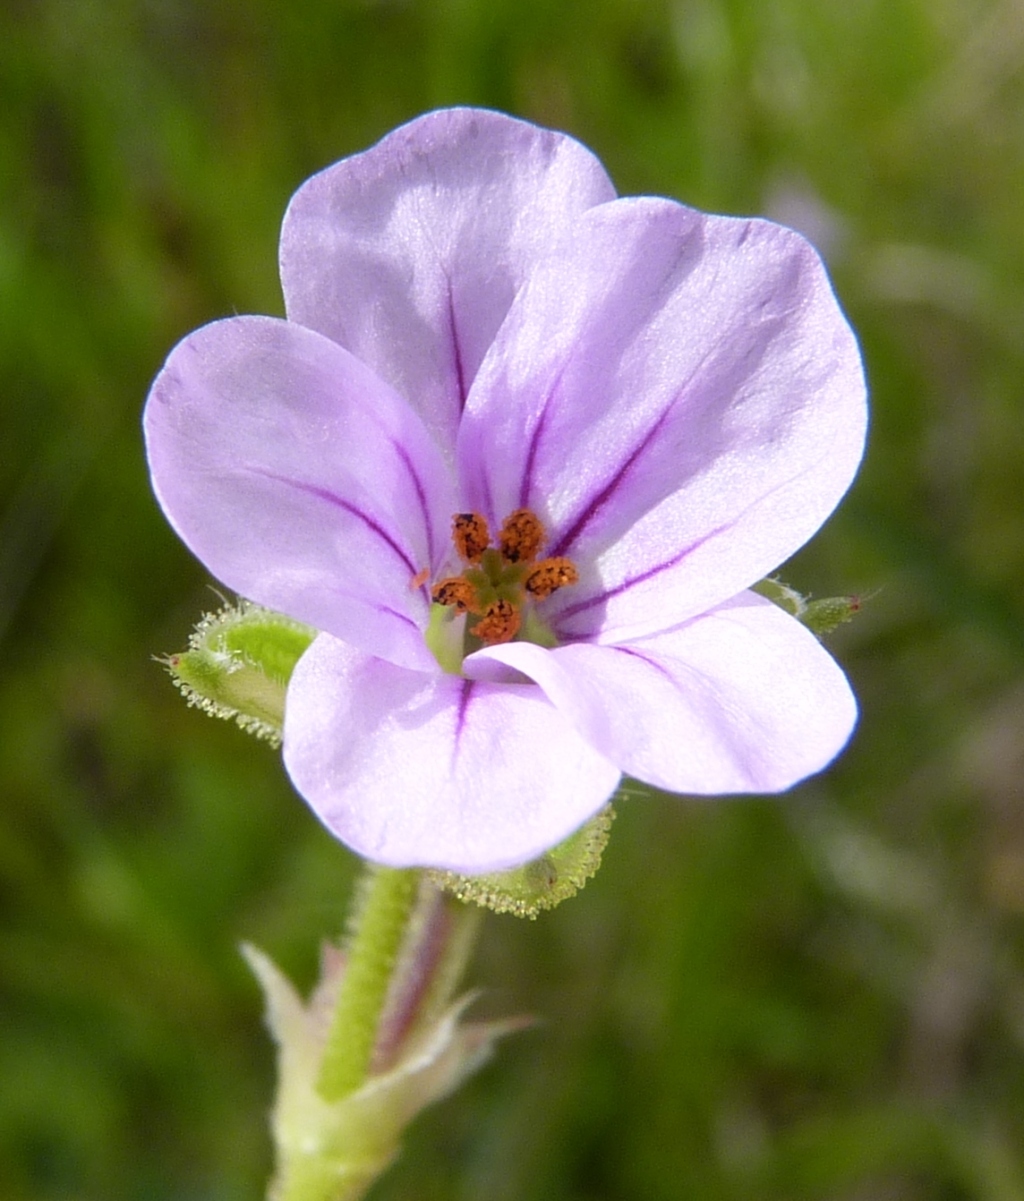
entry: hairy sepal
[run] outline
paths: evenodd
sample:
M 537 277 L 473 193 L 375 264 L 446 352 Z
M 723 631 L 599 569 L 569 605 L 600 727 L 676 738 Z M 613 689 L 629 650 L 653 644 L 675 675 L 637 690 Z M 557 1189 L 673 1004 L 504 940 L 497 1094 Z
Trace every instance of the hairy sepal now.
M 864 598 L 858 595 L 840 596 L 811 600 L 778 578 L 773 577 L 764 579 L 754 586 L 753 591 L 765 597 L 793 616 L 819 637 L 831 633 L 840 625 L 851 621 L 861 610 Z
M 316 631 L 283 615 L 242 600 L 235 605 L 227 604 L 218 612 L 205 614 L 190 637 L 187 650 L 161 659 L 189 704 L 219 718 L 233 720 L 244 730 L 275 745 L 280 744 L 286 688 L 294 666 L 315 637 Z
M 427 874 L 435 884 L 461 901 L 504 913 L 535 920 L 541 912 L 555 907 L 578 892 L 596 873 L 609 838 L 614 813 L 610 804 L 567 839 L 540 857 L 520 867 L 507 871 L 468 876 L 446 871 L 432 871 Z

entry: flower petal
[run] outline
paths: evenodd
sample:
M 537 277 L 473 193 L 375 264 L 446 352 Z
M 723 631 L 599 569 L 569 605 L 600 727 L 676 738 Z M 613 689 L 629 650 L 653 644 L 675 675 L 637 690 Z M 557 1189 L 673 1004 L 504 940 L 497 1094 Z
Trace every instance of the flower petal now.
M 569 236 L 581 211 L 615 197 L 614 189 L 597 159 L 573 139 L 488 110 L 462 108 L 432 112 L 399 128 L 369 150 L 338 163 L 310 179 L 293 197 L 284 221 L 280 251 L 282 280 L 289 318 L 325 334 L 357 355 L 415 405 L 443 446 L 453 447 L 456 427 L 472 380 L 516 293 L 530 271 Z
M 144 420 L 150 466 L 156 493 L 171 523 L 188 546 L 219 580 L 248 598 L 409 666 L 438 669 L 423 640 L 429 602 L 425 589 L 409 586 L 423 567 L 437 568 L 449 552 L 447 532 L 453 506 L 451 476 L 418 418 L 399 396 L 349 353 L 314 332 L 278 319 L 249 317 L 216 322 L 193 333 L 175 348 L 151 389 Z
M 522 641 L 482 650 L 464 661 L 467 675 L 491 680 L 510 667 L 536 681 L 557 707 L 590 742 L 629 775 L 669 791 L 702 794 L 781 791 L 825 767 L 846 744 L 856 720 L 856 703 L 841 669 L 810 632 L 776 606 L 753 593 L 746 593 L 677 629 L 637 643 L 614 646 L 575 644 L 549 651 Z
M 284 733 L 284 763 L 296 787 L 329 829 L 362 856 L 393 866 L 433 866 L 471 874 L 525 863 L 559 842 L 601 808 L 616 787 L 619 771 L 572 728 L 535 685 L 493 685 L 451 676 L 408 671 L 362 653 L 322 634 L 295 667 L 287 698 Z
M 520 505 L 537 510 L 552 532 L 547 554 L 572 556 L 582 571 L 581 583 L 552 601 L 548 611 L 561 637 L 618 641 L 667 628 L 728 598 L 761 578 L 801 546 L 826 518 L 850 484 L 862 454 L 866 421 L 865 388 L 858 349 L 814 250 L 799 235 L 769 222 L 707 216 L 669 201 L 634 198 L 600 206 L 579 218 L 574 246 L 536 268 L 519 295 L 474 383 L 459 437 L 460 477 L 477 483 L 464 502 L 496 521 Z

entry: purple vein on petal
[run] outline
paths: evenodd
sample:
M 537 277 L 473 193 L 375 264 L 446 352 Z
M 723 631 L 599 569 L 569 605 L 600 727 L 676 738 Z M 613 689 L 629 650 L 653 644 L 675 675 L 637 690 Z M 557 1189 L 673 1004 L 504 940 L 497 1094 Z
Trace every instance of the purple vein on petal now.
M 433 568 L 435 556 L 434 530 L 423 484 L 407 451 L 404 446 L 394 440 L 392 444 L 398 456 L 408 472 L 413 484 L 422 513 L 427 541 L 428 557 L 429 565 Z
M 518 504 L 521 508 L 529 506 L 535 464 L 540 445 L 545 433 L 550 405 L 557 395 L 565 372 L 571 360 L 571 356 L 561 366 L 545 397 L 540 413 L 531 435 L 530 442 L 523 470 Z
M 668 401 L 647 432 L 606 484 L 582 510 L 566 533 L 562 534 L 548 552 L 551 556 L 564 555 L 587 526 L 605 506 L 651 445 L 664 424 L 680 402 L 690 395 L 695 381 L 699 379 L 712 356 L 712 348 L 709 348 L 695 366 L 689 376 Z
M 548 411 L 547 405 L 551 397 L 550 393 L 544 406 L 532 433 L 523 472 L 518 503 L 519 507 L 524 508 L 528 506 L 530 493 L 532 486 L 532 478 L 535 461 L 539 445 L 543 435 Z
M 482 502 L 483 507 L 482 511 L 490 516 L 493 521 L 497 524 L 498 519 L 496 514 L 489 476 L 485 473 L 481 473 L 480 483 Z
M 474 680 L 464 679 L 461 685 L 458 701 L 455 723 L 453 756 L 458 754 L 459 744 L 467 719 L 468 709 L 474 686 Z
M 663 411 L 641 440 L 601 490 L 593 497 L 579 514 L 570 528 L 564 532 L 548 553 L 553 556 L 564 555 L 586 527 L 608 502 L 641 457 L 655 439 L 682 393 L 679 393 Z
M 569 606 L 558 614 L 557 621 L 561 621 L 597 606 L 627 591 L 631 588 L 644 583 L 658 575 L 675 567 L 710 540 L 729 530 L 736 522 L 731 520 L 705 535 L 668 559 L 626 580 L 612 588 L 596 594 Z
M 816 470 L 821 461 L 827 458 L 830 448 L 826 448 L 825 453 L 816 460 L 804 466 L 792 476 L 780 481 L 752 502 L 743 510 L 669 559 L 642 572 L 603 592 L 594 595 L 569 606 L 557 615 L 557 621 L 574 616 L 625 592 L 631 587 L 642 584 L 661 573 L 674 567 L 706 543 L 737 526 L 751 510 L 806 475 Z
M 411 576 L 415 576 L 418 570 L 411 559 L 388 532 L 367 513 L 355 505 L 325 488 L 250 466 L 248 472 L 283 484 L 327 502 L 355 517 L 380 538 L 407 567 Z
M 671 673 L 655 660 L 639 651 L 634 648 L 621 645 L 616 645 L 610 648 L 623 654 L 639 659 L 665 678 L 671 683 L 675 684 L 675 680 Z
M 418 623 L 407 615 L 399 612 L 387 606 L 377 605 L 373 608 L 378 612 L 384 614 L 396 619 L 409 626 L 413 629 L 419 631 L 420 627 Z
M 459 409 L 460 415 L 465 407 L 468 392 L 465 375 L 465 371 L 457 329 L 451 279 L 446 276 L 447 302 L 447 312 L 452 348 L 452 354 L 458 392 Z

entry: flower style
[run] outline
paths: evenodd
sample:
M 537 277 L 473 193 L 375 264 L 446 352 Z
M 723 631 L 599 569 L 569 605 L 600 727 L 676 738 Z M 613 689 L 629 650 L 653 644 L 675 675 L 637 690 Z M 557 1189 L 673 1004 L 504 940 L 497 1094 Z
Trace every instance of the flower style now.
M 750 589 L 814 534 L 848 488 L 862 456 L 867 408 L 859 352 L 815 251 L 796 233 L 769 222 L 706 215 L 664 198 L 618 198 L 600 163 L 573 139 L 488 110 L 456 109 L 429 113 L 307 181 L 289 203 L 279 253 L 288 320 L 237 316 L 193 332 L 174 349 L 149 394 L 145 424 L 154 489 L 173 527 L 213 574 L 238 593 L 322 631 L 298 662 L 287 691 L 283 757 L 292 781 L 324 823 L 356 851 L 378 863 L 482 872 L 518 865 L 559 842 L 607 803 L 623 772 L 664 790 L 693 794 L 778 792 L 824 767 L 847 742 L 857 712 L 844 674 L 804 626 Z

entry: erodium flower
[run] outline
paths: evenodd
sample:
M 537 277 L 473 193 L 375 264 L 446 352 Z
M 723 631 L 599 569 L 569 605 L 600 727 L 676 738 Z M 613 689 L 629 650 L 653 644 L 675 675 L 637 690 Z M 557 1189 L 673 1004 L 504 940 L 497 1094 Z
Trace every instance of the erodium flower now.
M 288 320 L 238 316 L 200 328 L 176 346 L 150 392 L 144 424 L 155 491 L 174 528 L 215 577 L 242 595 L 322 631 L 298 663 L 287 691 L 283 757 L 295 786 L 330 830 L 362 855 L 382 863 L 482 872 L 522 863 L 559 841 L 605 805 L 623 773 L 675 793 L 777 792 L 824 767 L 847 742 L 857 711 L 845 676 L 815 638 L 792 617 L 748 589 L 800 547 L 821 525 L 849 486 L 863 452 L 866 394 L 858 348 L 814 250 L 794 232 L 766 221 L 709 216 L 663 198 L 618 198 L 599 162 L 575 140 L 487 110 L 434 111 L 310 179 L 290 201 L 279 252 Z

